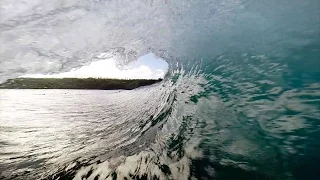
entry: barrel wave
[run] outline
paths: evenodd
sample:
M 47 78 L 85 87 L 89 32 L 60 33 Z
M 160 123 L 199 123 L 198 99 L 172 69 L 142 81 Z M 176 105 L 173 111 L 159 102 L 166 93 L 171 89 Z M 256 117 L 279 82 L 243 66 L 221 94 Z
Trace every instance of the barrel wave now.
M 292 1 L 214 0 L 192 1 L 128 0 L 54 1 L 5 1 L 1 2 L 0 37 L 0 82 L 27 74 L 53 74 L 66 72 L 100 60 L 102 52 L 115 59 L 119 68 L 150 52 L 166 60 L 170 67 L 162 82 L 132 90 L 12 90 L 0 89 L 0 179 L 216 179 L 317 179 L 320 145 L 319 141 L 320 133 L 320 18 L 319 10 L 320 2 L 316 0 Z

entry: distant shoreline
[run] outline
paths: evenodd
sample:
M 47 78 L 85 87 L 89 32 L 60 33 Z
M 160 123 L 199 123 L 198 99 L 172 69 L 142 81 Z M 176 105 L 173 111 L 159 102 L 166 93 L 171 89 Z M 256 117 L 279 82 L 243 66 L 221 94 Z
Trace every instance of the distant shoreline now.
M 0 89 L 76 89 L 99 90 L 117 90 L 121 89 L 126 90 L 131 90 L 143 86 L 147 86 L 162 81 L 162 79 L 152 80 L 154 79 L 115 79 L 93 78 L 18 78 L 14 79 L 10 79 L 0 85 Z

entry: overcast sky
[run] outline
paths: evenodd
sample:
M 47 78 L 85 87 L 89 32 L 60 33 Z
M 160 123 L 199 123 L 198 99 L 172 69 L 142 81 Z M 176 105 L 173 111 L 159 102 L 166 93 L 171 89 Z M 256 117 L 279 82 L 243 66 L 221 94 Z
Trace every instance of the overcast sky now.
M 138 58 L 137 61 L 134 61 L 120 68 L 117 64 L 115 58 L 110 58 L 93 62 L 86 66 L 75 69 L 70 70 L 72 71 L 55 74 L 29 74 L 21 76 L 22 77 L 47 78 L 63 78 L 67 77 L 74 78 L 86 78 L 90 77 L 99 78 L 109 78 L 132 79 L 154 79 L 163 78 L 168 69 L 168 65 L 166 61 L 160 58 L 155 56 L 153 53 L 149 53 Z M 104 55 L 102 53 L 100 57 Z

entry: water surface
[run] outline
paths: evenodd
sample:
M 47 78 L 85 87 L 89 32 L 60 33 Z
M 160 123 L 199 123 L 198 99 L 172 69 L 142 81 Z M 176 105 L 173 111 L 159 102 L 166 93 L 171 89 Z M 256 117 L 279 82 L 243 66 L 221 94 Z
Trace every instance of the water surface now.
M 39 1 L 1 1 L 0 17 L 0 81 L 28 74 L 57 74 L 66 72 L 105 59 L 100 54 L 109 54 L 120 67 L 136 60 L 140 56 L 151 52 L 167 61 L 170 69 L 162 82 L 151 86 L 128 91 L 46 90 L 0 90 L 0 179 L 190 179 L 318 179 L 320 143 L 320 18 L 318 0 L 267 0 L 200 0 L 167 1 L 159 0 L 115 0 Z

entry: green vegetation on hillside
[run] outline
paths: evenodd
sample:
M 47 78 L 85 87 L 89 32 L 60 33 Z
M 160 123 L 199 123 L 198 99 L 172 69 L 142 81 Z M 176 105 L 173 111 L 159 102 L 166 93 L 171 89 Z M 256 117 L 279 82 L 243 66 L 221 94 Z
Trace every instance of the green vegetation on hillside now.
M 89 78 L 19 78 L 15 79 L 10 79 L 0 85 L 0 89 L 92 89 L 109 90 L 124 89 L 129 90 L 134 89 L 139 87 L 153 84 L 161 81 L 163 79 L 153 80 L 135 79 L 131 80 L 117 79 L 90 78 Z

